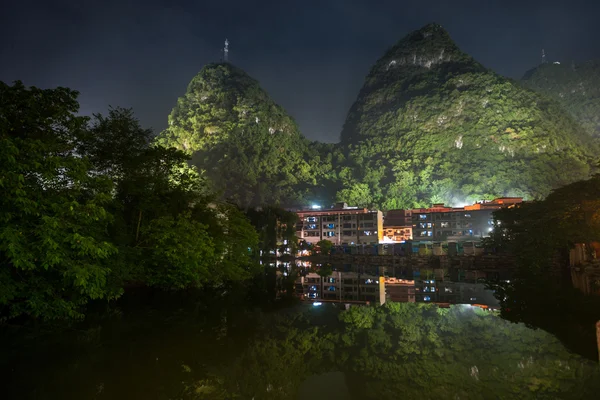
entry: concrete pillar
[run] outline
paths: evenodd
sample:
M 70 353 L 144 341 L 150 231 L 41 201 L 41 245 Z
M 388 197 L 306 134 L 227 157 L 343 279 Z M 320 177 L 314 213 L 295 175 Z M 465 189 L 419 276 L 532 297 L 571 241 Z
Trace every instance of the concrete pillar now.
M 379 281 L 379 301 L 381 305 L 385 304 L 386 300 L 385 285 L 385 277 L 380 274 Z

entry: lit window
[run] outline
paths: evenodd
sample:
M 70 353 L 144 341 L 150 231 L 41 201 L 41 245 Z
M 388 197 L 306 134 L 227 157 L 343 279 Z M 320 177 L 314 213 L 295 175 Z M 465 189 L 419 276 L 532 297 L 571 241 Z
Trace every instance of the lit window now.
M 427 219 L 427 215 L 425 214 L 419 214 L 419 219 L 421 220 L 425 220 Z
M 427 231 L 427 236 L 431 236 L 429 237 L 433 236 L 433 232 L 431 231 Z
M 430 296 L 424 296 L 424 301 L 430 301 L 431 300 Z
M 431 228 L 432 227 L 432 223 L 427 223 L 427 228 Z

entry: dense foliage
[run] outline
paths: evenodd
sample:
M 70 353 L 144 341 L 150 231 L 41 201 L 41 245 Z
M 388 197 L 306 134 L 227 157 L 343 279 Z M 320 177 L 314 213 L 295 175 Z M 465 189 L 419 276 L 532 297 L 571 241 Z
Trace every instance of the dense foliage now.
M 298 221 L 298 215 L 294 212 L 285 210 L 279 207 L 273 206 L 264 206 L 248 210 L 247 213 L 249 219 L 259 234 L 259 245 L 262 251 L 267 253 L 274 250 L 278 250 L 283 253 L 287 252 L 288 247 L 290 254 L 295 254 L 298 240 L 296 236 L 296 225 Z
M 171 289 L 220 285 L 230 280 L 238 280 L 249 276 L 253 264 L 249 253 L 258 245 L 258 235 L 246 217 L 237 207 L 213 201 L 201 176 L 187 164 L 188 156 L 177 150 L 151 145 L 152 132 L 142 129 L 130 110 L 112 109 L 107 117 L 96 115 L 92 121 L 78 115 L 77 93 L 65 88 L 46 90 L 26 88 L 19 81 L 12 86 L 0 83 L 0 259 L 0 320 L 25 315 L 49 319 L 82 318 L 83 307 L 90 299 L 111 299 L 120 295 L 127 284 L 139 284 Z
M 185 95 L 181 97 L 169 116 L 169 127 L 158 137 L 158 143 L 193 153 L 192 163 L 205 172 L 215 190 L 222 192 L 225 198 L 243 206 L 278 203 L 297 203 L 310 197 L 321 173 L 312 160 L 316 153 L 308 148 L 308 141 L 301 136 L 293 119 L 286 114 L 283 108 L 274 103 L 256 81 L 240 69 L 229 64 L 211 64 L 204 67 L 192 80 Z
M 523 263 L 530 268 L 548 268 L 557 253 L 564 253 L 576 243 L 588 243 L 594 241 L 600 241 L 600 174 L 596 174 L 592 178 L 576 182 L 553 191 L 547 198 L 541 201 L 528 202 L 520 204 L 514 207 L 501 209 L 494 213 L 496 226 L 490 239 L 492 245 L 518 255 Z
M 525 86 L 550 97 L 557 101 L 594 137 L 600 138 L 600 61 L 589 61 L 581 64 L 559 64 L 549 63 L 543 64 L 527 72 L 521 81 Z
M 600 299 L 593 296 L 586 296 L 572 285 L 572 272 L 567 267 L 569 250 L 576 243 L 588 243 L 600 240 L 600 175 L 595 175 L 590 179 L 573 183 L 554 191 L 545 200 L 520 204 L 515 207 L 498 210 L 494 214 L 496 225 L 488 243 L 490 248 L 511 253 L 516 256 L 518 268 L 514 278 L 495 287 L 497 296 L 502 305 L 502 316 L 514 322 L 524 322 L 530 325 L 542 328 L 557 335 L 569 348 L 582 354 L 594 353 L 593 358 L 597 358 L 595 351 L 595 332 L 594 325 L 600 318 Z
M 591 146 L 589 135 L 556 103 L 488 70 L 458 49 L 444 29 L 437 25 L 429 25 L 403 39 L 386 53 L 372 68 L 358 97 L 348 115 L 341 138 L 348 159 L 338 174 L 344 186 L 337 198 L 359 206 L 372 205 L 386 209 L 416 207 L 438 202 L 456 204 L 505 195 L 538 198 L 545 196 L 554 188 L 589 176 L 590 166 L 596 154 Z

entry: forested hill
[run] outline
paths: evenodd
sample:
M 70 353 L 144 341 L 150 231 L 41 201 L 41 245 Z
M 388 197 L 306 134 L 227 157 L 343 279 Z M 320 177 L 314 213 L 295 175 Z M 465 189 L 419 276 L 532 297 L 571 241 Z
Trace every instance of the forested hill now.
M 555 99 L 595 138 L 600 139 L 600 61 L 589 61 L 581 64 L 567 63 L 560 64 L 550 63 L 543 64 L 527 72 L 522 79 L 523 84 L 528 87 Z
M 244 206 L 268 203 L 300 203 L 312 196 L 318 188 L 317 178 L 322 177 L 320 162 L 316 153 L 309 146 L 309 142 L 301 135 L 295 122 L 283 109 L 273 101 L 257 82 L 242 70 L 230 64 L 208 64 L 192 79 L 185 94 L 178 100 L 169 117 L 169 127 L 156 138 L 160 144 L 184 150 L 193 154 L 193 163 L 206 173 L 215 190 L 220 191 L 224 198 Z
M 377 206 L 386 209 L 425 206 L 435 202 L 454 204 L 504 195 L 521 196 L 532 198 L 545 196 L 554 188 L 587 177 L 596 156 L 588 134 L 558 103 L 494 73 L 460 50 L 441 26 L 430 24 L 402 39 L 379 59 L 371 70 L 359 95 L 348 115 L 341 137 L 341 143 L 348 158 L 339 175 L 349 177 L 343 182 L 344 188 L 338 192 L 338 199 L 357 205 Z

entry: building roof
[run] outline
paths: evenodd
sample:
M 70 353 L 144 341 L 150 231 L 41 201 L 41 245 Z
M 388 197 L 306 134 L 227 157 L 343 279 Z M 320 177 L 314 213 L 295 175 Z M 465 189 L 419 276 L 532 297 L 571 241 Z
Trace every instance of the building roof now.
M 296 212 L 299 216 L 306 215 L 320 215 L 341 214 L 364 214 L 378 211 L 372 211 L 365 208 L 332 208 L 330 209 L 317 209 L 297 210 Z

